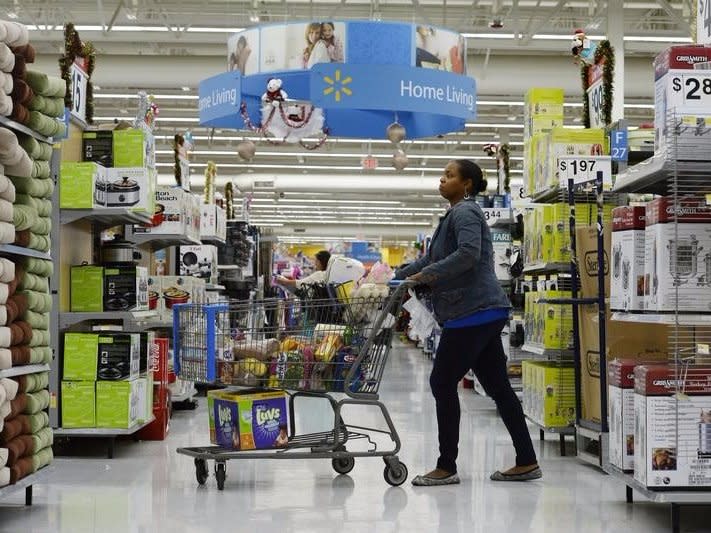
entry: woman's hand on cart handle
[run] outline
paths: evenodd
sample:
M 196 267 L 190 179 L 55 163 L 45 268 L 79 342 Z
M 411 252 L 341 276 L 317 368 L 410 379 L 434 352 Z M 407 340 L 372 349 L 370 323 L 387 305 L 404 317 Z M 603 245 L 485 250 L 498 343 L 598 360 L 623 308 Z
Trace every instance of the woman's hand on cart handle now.
M 398 280 L 394 279 L 389 282 L 388 286 L 392 288 L 397 288 L 403 286 L 409 287 L 413 287 L 418 284 L 417 283 L 416 281 L 410 278 L 409 278 L 402 280 Z

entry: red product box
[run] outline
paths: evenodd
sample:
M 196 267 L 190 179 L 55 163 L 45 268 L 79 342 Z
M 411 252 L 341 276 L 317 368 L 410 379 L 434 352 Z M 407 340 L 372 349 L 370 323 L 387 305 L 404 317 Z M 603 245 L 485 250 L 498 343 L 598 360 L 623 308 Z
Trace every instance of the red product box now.
M 700 45 L 681 45 L 677 46 L 671 46 L 657 56 L 654 61 L 655 77 L 655 81 L 663 76 L 670 70 L 694 70 L 698 64 L 711 62 L 711 47 Z
M 149 352 L 149 370 L 153 375 L 154 383 L 167 383 L 169 378 L 168 365 L 169 339 L 165 338 L 156 338 Z

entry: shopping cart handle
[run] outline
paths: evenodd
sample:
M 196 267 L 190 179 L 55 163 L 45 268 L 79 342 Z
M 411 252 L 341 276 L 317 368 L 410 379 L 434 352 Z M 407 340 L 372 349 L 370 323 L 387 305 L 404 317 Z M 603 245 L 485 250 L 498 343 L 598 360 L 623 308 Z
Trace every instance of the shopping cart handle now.
M 404 285 L 407 286 L 415 286 L 416 282 L 407 279 L 401 280 L 396 280 L 394 279 L 387 283 L 390 288 L 396 288 Z

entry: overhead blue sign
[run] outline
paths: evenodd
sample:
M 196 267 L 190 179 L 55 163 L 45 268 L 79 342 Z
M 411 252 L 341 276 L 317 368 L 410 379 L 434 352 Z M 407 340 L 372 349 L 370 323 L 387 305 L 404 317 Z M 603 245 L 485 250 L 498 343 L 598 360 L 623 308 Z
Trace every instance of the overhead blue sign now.
M 613 161 L 628 161 L 629 152 L 628 131 L 626 127 L 621 129 L 613 129 L 610 133 L 611 157 Z
M 239 114 L 242 99 L 241 94 L 241 77 L 239 72 L 231 71 L 201 81 L 199 85 L 199 110 L 200 124 L 204 126 L 221 127 L 239 127 L 243 124 Z
M 310 101 L 326 110 L 335 109 L 344 109 L 399 112 L 428 113 L 470 120 L 476 118 L 476 84 L 474 78 L 436 70 L 411 67 L 380 65 L 358 65 L 329 63 L 315 65 L 310 73 Z

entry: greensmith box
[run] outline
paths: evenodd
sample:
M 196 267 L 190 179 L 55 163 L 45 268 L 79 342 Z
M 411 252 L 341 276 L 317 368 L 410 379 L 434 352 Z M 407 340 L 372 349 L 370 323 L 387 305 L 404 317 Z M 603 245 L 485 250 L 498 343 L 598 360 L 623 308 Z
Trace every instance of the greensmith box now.
M 124 167 L 149 167 L 153 168 L 155 166 L 154 155 L 153 136 L 148 133 L 140 129 L 126 129 L 113 131 L 113 166 L 117 168 Z
M 97 181 L 105 181 L 106 169 L 101 165 L 91 162 L 78 163 L 74 162 L 66 162 L 61 164 L 59 193 L 60 201 L 60 208 L 69 209 L 90 209 L 94 208 L 95 185 Z
M 103 297 L 104 291 L 104 271 L 103 267 L 88 265 L 72 266 L 71 271 L 70 307 L 72 312 L 100 312 L 104 311 Z
M 62 417 L 61 424 L 63 428 L 91 428 L 96 427 L 96 384 L 92 381 L 63 381 L 61 388 L 61 397 Z
M 81 333 L 66 333 L 64 337 L 64 358 L 63 379 L 66 381 L 95 381 L 97 377 L 99 338 L 99 334 Z
M 105 428 L 128 429 L 137 424 L 140 412 L 146 407 L 139 404 L 139 388 L 138 379 L 128 381 L 99 381 L 96 385 L 96 423 L 98 428 Z

